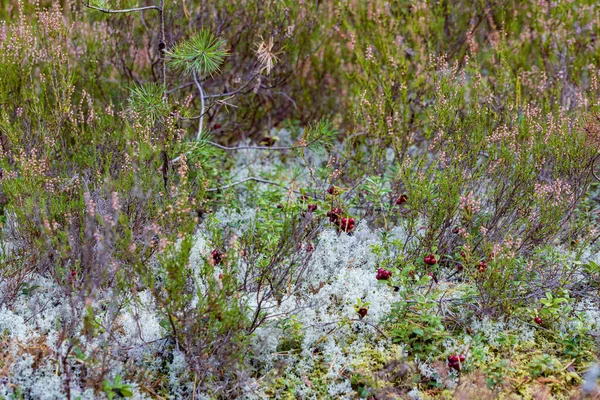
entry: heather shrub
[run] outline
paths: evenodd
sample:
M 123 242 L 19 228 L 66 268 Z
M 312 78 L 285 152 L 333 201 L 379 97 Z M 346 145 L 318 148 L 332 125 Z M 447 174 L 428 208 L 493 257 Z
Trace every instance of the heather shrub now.
M 589 2 L 366 2 L 220 1 L 0 1 L 0 343 L 0 398 L 425 398 L 516 396 L 574 397 L 589 365 L 596 360 L 599 331 L 597 234 L 598 84 L 598 6 Z M 586 394 L 598 388 L 586 377 Z

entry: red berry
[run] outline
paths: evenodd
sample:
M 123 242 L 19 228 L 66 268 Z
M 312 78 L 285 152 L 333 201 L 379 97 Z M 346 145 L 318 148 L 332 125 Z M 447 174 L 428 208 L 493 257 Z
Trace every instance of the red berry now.
M 340 218 L 343 213 L 343 210 L 340 208 L 335 208 L 330 211 L 327 212 L 327 215 L 332 223 L 338 223 Z
M 462 258 L 466 258 L 466 253 L 463 251 L 461 251 L 460 254 Z
M 353 230 L 354 228 L 354 219 L 352 218 L 345 218 L 345 217 L 338 221 L 340 222 L 336 222 L 338 225 L 339 229 L 345 232 L 349 232 Z
M 424 260 L 425 264 L 430 265 L 435 265 L 437 262 L 434 255 L 432 254 L 430 254 L 426 256 L 425 255 Z
M 328 191 L 327 189 L 328 194 L 332 195 L 337 194 L 336 186 L 332 185 L 328 188 Z
M 314 247 L 312 243 L 309 243 L 307 246 L 306 251 L 310 253 L 311 252 L 314 250 Z
M 460 354 L 459 357 L 460 362 L 463 363 L 466 361 L 466 356 L 464 354 Z
M 541 325 L 543 322 L 541 318 L 539 317 L 535 317 L 534 320 L 535 323 L 539 325 Z
M 308 207 L 308 211 L 311 212 L 315 212 L 313 211 L 317 210 L 317 205 L 315 204 L 309 204 Z
M 449 355 L 448 358 L 448 362 L 458 362 L 459 360 L 459 356 L 457 355 Z
M 464 268 L 465 267 L 461 264 L 459 264 L 458 263 L 457 268 L 458 271 L 462 271 Z
M 220 124 L 214 124 L 213 127 L 214 130 L 220 129 L 222 125 Z
M 391 271 L 386 270 L 382 268 L 379 268 L 377 272 L 376 279 L 379 280 L 387 280 L 391 277 L 392 273 Z
M 449 362 L 448 365 L 451 368 L 449 369 L 453 369 L 457 371 L 460 371 L 461 367 L 458 361 L 454 362 Z
M 360 316 L 362 318 L 366 316 L 368 312 L 368 309 L 365 307 L 361 307 L 358 311 L 358 313 Z
M 216 249 L 212 251 L 212 256 L 214 264 L 214 265 L 218 265 L 222 262 L 226 255 L 225 253 L 221 253 L 218 249 Z
M 487 263 L 485 261 L 481 261 L 478 268 L 481 273 L 485 272 L 485 271 L 487 267 Z
M 396 199 L 396 205 L 401 205 L 407 202 L 408 198 L 406 194 L 402 194 L 399 198 Z

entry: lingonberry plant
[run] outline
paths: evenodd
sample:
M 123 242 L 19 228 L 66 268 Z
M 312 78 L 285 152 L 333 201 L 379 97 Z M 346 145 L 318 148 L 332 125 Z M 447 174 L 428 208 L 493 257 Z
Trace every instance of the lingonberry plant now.
M 119 0 L 0 0 L 0 398 L 308 398 L 445 398 L 541 397 L 574 398 L 586 369 L 592 364 L 600 331 L 597 209 L 600 141 L 599 6 L 584 0 L 545 2 L 394 2 L 211 0 Z M 588 378 L 586 394 L 598 389 Z

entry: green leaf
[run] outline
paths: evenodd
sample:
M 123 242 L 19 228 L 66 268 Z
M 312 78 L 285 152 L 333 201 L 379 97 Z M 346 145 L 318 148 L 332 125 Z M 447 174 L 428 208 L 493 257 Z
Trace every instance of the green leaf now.
M 423 336 L 424 332 L 423 329 L 419 328 L 415 328 L 411 330 L 413 331 L 412 332 L 417 335 L 422 336 Z

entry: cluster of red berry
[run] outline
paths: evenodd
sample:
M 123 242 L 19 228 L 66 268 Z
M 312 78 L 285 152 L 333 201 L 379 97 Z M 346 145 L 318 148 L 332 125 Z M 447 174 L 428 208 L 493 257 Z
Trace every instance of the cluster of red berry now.
M 340 223 L 338 226 L 341 230 L 345 232 L 349 232 L 353 230 L 354 229 L 354 225 L 355 223 L 354 218 L 342 218 Z
M 307 208 L 308 210 L 308 212 L 313 212 L 317 210 L 317 205 L 315 204 L 309 204 Z
M 214 249 L 212 252 L 212 256 L 214 265 L 218 265 L 221 264 L 221 263 L 226 256 L 226 253 L 222 252 L 217 249 Z
M 487 263 L 485 261 L 481 261 L 478 266 L 478 269 L 480 273 L 484 273 L 487 268 Z
M 342 213 L 343 215 L 343 210 L 340 208 L 335 208 L 332 210 L 327 212 L 327 217 L 329 217 L 330 222 L 334 223 L 338 224 L 337 223 L 341 218 Z
M 453 370 L 460 371 L 461 369 L 461 364 L 465 362 L 466 361 L 466 357 L 463 353 L 459 355 L 452 355 L 448 356 L 448 365 L 450 369 L 455 369 Z
M 335 208 L 332 210 L 327 212 L 327 217 L 329 217 L 330 222 L 334 223 L 338 228 L 340 230 L 347 233 L 352 231 L 355 226 L 355 222 L 354 218 L 350 218 L 342 217 L 343 211 L 341 208 Z
M 389 271 L 382 268 L 379 268 L 377 272 L 376 279 L 379 280 L 387 280 L 391 277 L 392 273 L 392 271 Z
M 438 262 L 437 261 L 434 254 L 428 254 L 430 255 L 426 255 L 423 260 L 424 260 L 425 264 L 430 265 L 434 265 Z
M 477 265 L 477 269 L 480 273 L 484 273 L 488 267 L 488 265 L 486 261 L 485 260 L 481 260 Z M 460 255 L 463 260 L 467 261 L 467 256 L 465 252 L 461 250 Z M 457 269 L 461 272 L 464 268 L 463 264 L 458 264 Z M 491 253 L 491 257 L 493 258 L 495 253 Z
M 396 199 L 395 204 L 397 205 L 401 205 L 407 202 L 408 198 L 406 194 L 404 194 L 399 197 L 399 198 Z

